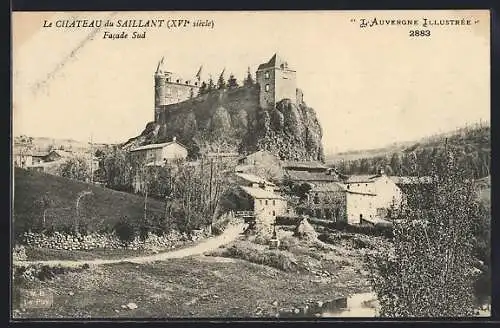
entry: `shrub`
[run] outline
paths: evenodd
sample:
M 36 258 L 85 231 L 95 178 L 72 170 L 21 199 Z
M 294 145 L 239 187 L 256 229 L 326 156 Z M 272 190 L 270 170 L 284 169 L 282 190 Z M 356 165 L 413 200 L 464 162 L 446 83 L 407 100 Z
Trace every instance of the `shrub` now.
M 128 245 L 129 244 L 135 239 L 136 235 L 136 231 L 134 228 L 133 224 L 131 224 L 128 220 L 124 219 L 120 220 L 122 221 L 117 222 L 117 223 L 114 228 L 116 234 L 120 240 L 124 245 Z
M 279 250 L 263 250 L 253 245 L 249 242 L 239 244 L 235 244 L 230 247 L 217 250 L 207 255 L 242 259 L 253 263 L 265 265 L 284 271 L 296 271 L 297 267 L 297 262 L 293 255 L 294 254 Z

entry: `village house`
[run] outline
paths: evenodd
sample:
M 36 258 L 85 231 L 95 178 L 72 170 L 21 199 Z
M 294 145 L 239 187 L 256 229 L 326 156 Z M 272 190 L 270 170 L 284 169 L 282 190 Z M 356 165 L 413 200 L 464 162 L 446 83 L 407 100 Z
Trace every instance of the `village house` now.
M 279 165 L 280 163 L 280 159 L 276 156 L 268 151 L 263 150 L 259 150 L 259 151 L 254 152 L 240 158 L 239 157 L 238 164 L 241 165 Z
M 339 176 L 332 170 L 329 170 L 321 172 L 311 172 L 299 170 L 286 170 L 285 175 L 286 179 L 295 183 L 325 184 L 329 184 L 335 182 L 339 182 L 340 180 Z
M 20 148 L 14 148 L 13 150 L 13 154 L 14 166 L 18 167 L 25 168 L 29 167 L 33 165 L 33 154 L 31 150 L 24 150 Z
M 321 163 L 317 161 L 282 161 L 281 166 L 287 171 L 297 171 L 315 173 L 326 173 L 329 169 L 328 167 Z
M 238 172 L 233 175 L 234 179 L 234 183 L 241 186 L 245 186 L 255 188 L 259 188 L 273 192 L 276 190 L 277 186 L 273 183 L 253 174 L 241 173 Z
M 347 198 L 347 217 L 348 223 L 352 223 L 369 220 L 379 219 L 388 216 L 388 211 L 400 209 L 404 200 L 403 193 L 399 187 L 381 170 L 378 175 L 366 176 L 352 176 L 344 182 L 346 186 Z
M 250 206 L 249 210 L 252 211 L 255 218 L 255 223 L 269 226 L 274 224 L 276 217 L 287 213 L 287 202 L 283 197 L 271 191 L 261 188 L 242 186 L 238 186 L 247 196 L 250 200 Z
M 62 150 L 51 150 L 47 155 L 43 157 L 43 162 L 50 162 L 57 161 L 63 159 L 67 159 L 75 156 L 74 155 L 72 152 L 70 152 Z
M 334 222 L 346 222 L 346 187 L 340 183 L 336 182 L 332 183 L 315 185 L 311 185 L 311 188 L 308 192 L 305 199 L 296 207 L 297 214 L 306 214 L 321 219 L 330 220 Z
M 183 145 L 178 142 L 174 136 L 173 141 L 169 142 L 156 144 L 151 144 L 135 148 L 130 151 L 132 159 L 134 162 L 149 166 L 163 166 L 168 163 L 171 163 L 178 160 L 184 160 L 187 158 L 188 152 L 187 148 Z

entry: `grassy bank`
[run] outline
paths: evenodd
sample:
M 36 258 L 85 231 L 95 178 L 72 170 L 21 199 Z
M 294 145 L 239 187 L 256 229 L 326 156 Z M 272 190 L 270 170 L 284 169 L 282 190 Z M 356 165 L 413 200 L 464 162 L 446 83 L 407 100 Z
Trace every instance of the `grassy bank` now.
M 80 192 L 89 190 L 93 193 L 81 199 L 80 206 L 80 213 L 81 221 L 93 231 L 97 231 L 101 229 L 112 228 L 121 218 L 126 217 L 131 220 L 138 220 L 143 218 L 144 198 L 137 195 L 117 191 L 57 176 L 16 168 L 14 174 L 14 204 L 13 211 L 15 232 L 25 231 L 28 227 L 32 228 L 41 225 L 43 214 L 43 209 L 37 203 L 43 195 L 51 201 L 46 214 L 46 226 L 53 226 L 57 229 L 66 227 L 74 222 L 76 211 L 76 201 Z M 148 203 L 148 215 L 162 215 L 164 211 L 164 202 L 149 198 Z

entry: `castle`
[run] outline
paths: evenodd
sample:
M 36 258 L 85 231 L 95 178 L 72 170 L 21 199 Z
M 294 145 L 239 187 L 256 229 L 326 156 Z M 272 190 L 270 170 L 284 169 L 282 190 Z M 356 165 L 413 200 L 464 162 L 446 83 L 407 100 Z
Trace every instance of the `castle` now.
M 293 103 L 297 104 L 303 102 L 303 96 L 301 90 L 297 88 L 296 77 L 296 71 L 289 68 L 288 63 L 281 58 L 275 53 L 269 61 L 258 66 L 256 73 L 256 82 L 260 86 L 259 95 L 259 106 L 265 109 L 275 107 L 276 103 L 284 99 L 288 99 Z M 159 62 L 155 74 L 155 121 L 158 122 L 161 111 L 168 105 L 178 103 L 197 96 L 202 83 L 201 80 L 201 66 L 193 81 L 184 79 L 165 69 L 164 57 Z
M 201 85 L 201 73 L 202 67 L 199 68 L 198 72 L 192 81 L 190 80 L 184 80 L 179 76 L 167 70 L 166 71 L 164 57 L 162 57 L 158 64 L 157 68 L 154 75 L 155 81 L 155 121 L 158 121 L 159 115 L 164 106 L 181 102 L 197 96 Z

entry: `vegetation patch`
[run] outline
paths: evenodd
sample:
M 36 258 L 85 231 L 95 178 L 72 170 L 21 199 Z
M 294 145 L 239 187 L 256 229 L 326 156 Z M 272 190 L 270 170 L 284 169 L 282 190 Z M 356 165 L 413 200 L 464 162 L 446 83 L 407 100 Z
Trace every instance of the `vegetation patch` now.
M 270 250 L 258 245 L 256 245 L 248 241 L 244 241 L 234 244 L 226 248 L 222 248 L 206 254 L 210 256 L 217 256 L 241 259 L 245 260 L 249 262 L 269 266 L 284 271 L 297 271 L 298 269 L 297 261 L 295 257 L 292 253 L 280 250 Z

